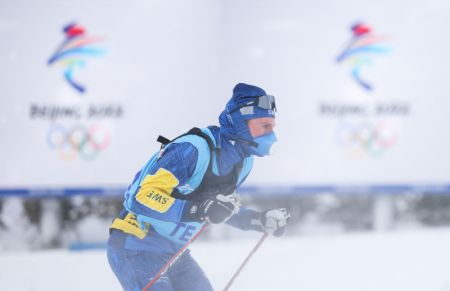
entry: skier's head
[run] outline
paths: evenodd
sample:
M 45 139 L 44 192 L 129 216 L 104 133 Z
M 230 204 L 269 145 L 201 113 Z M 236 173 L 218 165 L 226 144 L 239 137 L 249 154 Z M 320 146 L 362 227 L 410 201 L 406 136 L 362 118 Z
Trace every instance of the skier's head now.
M 234 88 L 232 97 L 228 102 L 225 109 L 218 118 L 221 126 L 221 130 L 228 139 L 235 141 L 237 146 L 241 147 L 246 153 L 261 156 L 268 155 L 272 144 L 277 140 L 273 131 L 275 124 L 275 117 L 276 107 L 274 97 L 266 94 L 264 90 L 258 87 L 242 83 L 238 83 Z

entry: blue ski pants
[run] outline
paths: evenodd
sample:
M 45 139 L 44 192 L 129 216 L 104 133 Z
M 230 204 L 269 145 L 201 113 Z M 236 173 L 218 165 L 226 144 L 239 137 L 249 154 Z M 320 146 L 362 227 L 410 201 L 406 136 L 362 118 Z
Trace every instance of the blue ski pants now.
M 107 254 L 109 263 L 124 290 L 129 291 L 139 291 L 143 289 L 171 257 L 170 255 L 153 251 L 131 250 L 121 247 L 114 241 L 116 236 L 112 235 L 108 242 Z M 159 280 L 148 290 L 155 291 L 212 291 L 213 289 L 205 274 L 187 250 L 182 254 Z

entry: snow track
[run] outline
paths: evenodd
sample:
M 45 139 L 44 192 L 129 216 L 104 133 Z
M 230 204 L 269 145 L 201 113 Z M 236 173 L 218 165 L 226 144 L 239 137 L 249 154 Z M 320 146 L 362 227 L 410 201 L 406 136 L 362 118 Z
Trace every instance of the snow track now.
M 450 228 L 428 231 L 400 232 L 385 234 L 358 234 L 317 237 L 289 238 L 282 239 L 268 238 L 236 280 L 231 289 L 244 291 L 261 290 L 338 291 L 450 291 Z M 8 291 L 99 290 L 121 290 L 120 286 L 110 270 L 104 250 L 73 252 L 62 250 L 53 251 L 0 253 L 0 289 Z M 193 256 L 197 259 L 209 277 L 216 290 L 222 289 L 259 238 L 257 233 L 253 239 L 237 239 L 229 241 L 197 242 L 191 248 Z

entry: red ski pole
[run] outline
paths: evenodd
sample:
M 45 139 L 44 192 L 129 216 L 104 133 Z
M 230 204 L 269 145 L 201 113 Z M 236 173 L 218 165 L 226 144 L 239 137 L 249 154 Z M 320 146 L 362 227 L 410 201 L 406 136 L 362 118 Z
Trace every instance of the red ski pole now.
M 209 224 L 205 223 L 199 231 L 174 255 L 160 270 L 154 277 L 142 290 L 142 291 L 146 291 L 156 283 L 159 279 L 169 268 L 180 256 L 193 241 L 195 241 L 198 236 L 207 228 Z
M 266 233 L 265 232 L 256 245 L 249 254 L 231 279 L 225 287 L 223 291 L 225 291 L 229 290 L 230 287 L 235 279 L 239 274 L 244 267 L 253 255 L 261 245 L 267 237 L 269 235 Z

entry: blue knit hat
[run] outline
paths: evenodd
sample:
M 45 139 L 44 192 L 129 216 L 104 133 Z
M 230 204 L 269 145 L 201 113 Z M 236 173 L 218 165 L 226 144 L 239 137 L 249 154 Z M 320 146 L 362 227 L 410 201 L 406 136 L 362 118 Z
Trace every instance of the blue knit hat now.
M 228 102 L 224 111 L 220 114 L 219 119 L 221 130 L 229 140 L 238 140 L 240 139 L 250 141 L 253 139 L 247 125 L 247 120 L 264 117 L 275 117 L 274 110 L 270 109 L 264 109 L 258 106 L 251 105 L 245 106 L 254 102 L 258 97 L 266 95 L 266 93 L 263 89 L 256 86 L 240 83 L 234 87 L 232 97 Z

